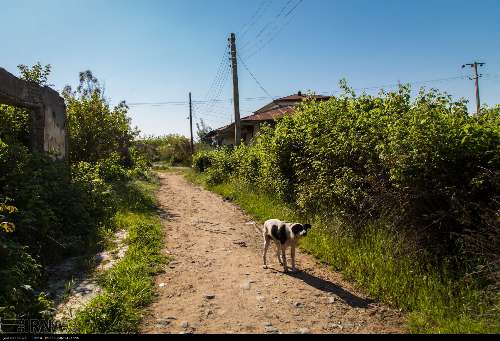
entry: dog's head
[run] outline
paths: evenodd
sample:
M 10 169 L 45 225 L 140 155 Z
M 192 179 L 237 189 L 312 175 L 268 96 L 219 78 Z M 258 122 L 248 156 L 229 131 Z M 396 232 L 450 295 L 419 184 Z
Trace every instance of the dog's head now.
M 293 224 L 291 228 L 295 236 L 300 237 L 305 237 L 307 234 L 308 230 L 309 230 L 313 227 L 309 224 L 301 224 L 295 223 L 297 224 Z

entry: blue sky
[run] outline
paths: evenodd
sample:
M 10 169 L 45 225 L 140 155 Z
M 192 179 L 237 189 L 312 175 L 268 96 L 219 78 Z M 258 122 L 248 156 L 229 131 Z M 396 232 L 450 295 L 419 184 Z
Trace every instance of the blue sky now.
M 225 101 L 195 105 L 195 118 L 204 118 L 213 128 L 231 122 L 231 79 L 215 83 L 224 85 L 218 97 L 217 85 L 206 97 L 227 47 L 227 38 L 230 32 L 236 32 L 242 59 L 267 92 L 262 91 L 240 62 L 240 96 L 248 100 L 242 100 L 242 115 L 247 114 L 267 103 L 269 99 L 254 99 L 259 97 L 284 96 L 301 90 L 330 93 L 338 90 L 338 80 L 345 77 L 354 88 L 368 88 L 400 82 L 413 82 L 442 79 L 448 80 L 414 84 L 441 89 L 457 98 L 464 97 L 474 106 L 474 83 L 464 77 L 472 71 L 459 66 L 476 60 L 488 63 L 481 71 L 485 76 L 481 81 L 481 100 L 490 105 L 500 103 L 500 0 L 469 1 L 323 0 L 209 0 L 100 0 L 46 0 L 42 1 L 0 0 L 0 30 L 3 36 L 0 55 L 0 66 L 17 75 L 17 64 L 53 64 L 52 82 L 59 91 L 67 84 L 76 85 L 79 71 L 90 69 L 105 85 L 107 95 L 113 104 L 125 99 L 129 103 L 149 103 L 145 105 L 132 105 L 130 111 L 133 123 L 145 134 L 177 133 L 189 136 L 188 109 L 185 103 L 154 105 L 150 103 L 186 101 L 190 90 L 195 101 L 218 99 Z M 367 93 L 377 93 L 371 89 Z

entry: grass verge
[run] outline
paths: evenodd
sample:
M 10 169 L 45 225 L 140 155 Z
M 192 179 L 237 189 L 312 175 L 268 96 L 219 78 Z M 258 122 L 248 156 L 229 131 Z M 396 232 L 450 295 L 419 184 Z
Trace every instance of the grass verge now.
M 405 250 L 401 237 L 394 233 L 381 221 L 368 228 L 364 236 L 352 237 L 336 222 L 323 222 L 317 219 L 313 223 L 314 228 L 300 244 L 303 250 L 330 265 L 372 297 L 394 307 L 402 308 L 407 314 L 407 331 L 413 333 L 500 333 L 498 321 L 498 308 L 492 309 L 498 301 L 498 297 L 493 297 L 491 302 L 485 302 L 478 287 L 473 283 L 467 283 L 455 277 L 444 261 L 440 267 L 423 264 L 418 258 Z M 278 217 L 284 220 L 300 220 L 300 217 L 294 210 L 268 194 L 255 192 L 254 190 L 236 182 L 232 182 L 208 186 L 204 180 L 204 176 L 191 170 L 184 173 L 187 179 L 234 202 L 261 223 L 271 217 Z
M 121 208 L 114 218 L 115 228 L 128 230 L 127 244 L 129 248 L 122 260 L 100 277 L 99 282 L 104 291 L 97 296 L 68 323 L 66 331 L 70 333 L 88 334 L 101 333 L 133 333 L 138 331 L 138 325 L 142 318 L 142 309 L 152 302 L 155 295 L 154 275 L 161 271 L 162 266 L 166 261 L 165 257 L 161 255 L 162 243 L 162 232 L 161 223 L 156 211 L 156 201 L 153 193 L 158 188 L 156 184 L 140 181 L 135 181 L 120 187 L 119 193 Z

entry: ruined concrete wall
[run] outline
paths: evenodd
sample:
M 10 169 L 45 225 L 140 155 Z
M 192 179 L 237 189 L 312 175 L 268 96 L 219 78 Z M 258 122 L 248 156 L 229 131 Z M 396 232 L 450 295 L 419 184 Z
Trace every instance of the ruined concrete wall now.
M 43 142 L 43 150 L 51 154 L 62 158 L 66 157 L 68 145 L 67 136 L 66 107 L 63 99 L 58 96 L 57 98 L 46 92 L 42 93 L 43 103 L 42 110 L 44 113 L 44 128 L 43 132 L 44 136 Z
M 0 104 L 5 104 L 12 105 L 28 109 L 31 113 L 32 123 L 31 131 L 32 147 L 37 150 L 47 152 L 53 155 L 57 158 L 66 158 L 68 151 L 68 137 L 66 115 L 66 107 L 63 98 L 54 90 L 48 87 L 41 87 L 35 84 L 19 79 L 0 67 Z

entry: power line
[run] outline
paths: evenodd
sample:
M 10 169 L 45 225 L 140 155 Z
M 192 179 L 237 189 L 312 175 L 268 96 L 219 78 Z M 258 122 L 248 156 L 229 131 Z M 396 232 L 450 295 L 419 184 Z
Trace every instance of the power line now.
M 253 73 L 250 70 L 245 62 L 239 54 L 238 53 L 238 57 L 244 67 L 250 75 L 260 88 L 269 98 L 273 99 L 273 98 L 270 94 L 257 79 Z
M 285 10 L 288 6 L 293 0 L 288 0 L 275 17 L 272 19 L 266 24 L 264 26 L 257 34 L 254 39 L 258 39 L 265 32 L 267 28 L 271 26 L 271 24 L 275 24 L 278 23 L 281 16 L 284 12 Z M 248 47 L 251 43 L 255 43 L 255 41 L 252 42 L 250 41 L 248 42 L 242 46 L 241 51 Z
M 229 74 L 230 69 L 231 68 L 227 67 L 223 77 L 222 77 L 220 82 L 218 86 L 217 92 L 214 95 L 214 97 L 207 101 L 208 105 L 206 109 L 207 112 L 211 112 L 214 108 L 214 104 L 217 103 L 218 100 L 222 92 L 225 87 Z
M 443 82 L 455 80 L 466 79 L 466 76 L 455 76 L 453 77 L 443 78 L 427 80 L 386 84 L 382 85 L 358 88 L 352 88 L 356 91 L 379 90 L 397 87 L 402 84 L 416 85 L 421 84 Z M 160 102 L 145 102 L 127 103 L 128 107 L 147 106 L 169 106 L 167 105 L 179 106 L 188 105 L 189 101 L 164 101 Z M 204 100 L 192 101 L 193 105 L 199 107 L 204 104 L 211 103 L 232 103 L 232 99 L 215 99 L 208 101 Z M 266 93 L 267 97 L 252 97 L 242 98 L 239 100 L 248 102 L 265 100 L 269 98 L 278 98 L 284 96 L 268 96 L 271 94 Z M 319 94 L 333 94 L 341 92 L 339 91 L 334 91 L 330 92 L 322 92 Z M 500 77 L 500 75 L 488 74 L 489 77 Z M 247 68 L 245 62 L 239 57 L 246 70 Z M 490 80 L 495 80 L 494 78 L 490 78 Z
M 260 19 L 266 11 L 269 6 L 265 7 L 263 6 L 268 5 L 272 4 L 272 0 L 263 0 L 260 4 L 256 11 L 254 13 L 249 21 L 243 26 L 241 30 L 244 31 L 238 36 L 240 36 L 240 40 L 244 39 L 250 28 L 256 24 Z M 259 12 L 262 10 L 262 13 Z
M 229 71 L 229 68 L 227 60 L 227 53 L 228 49 L 229 48 L 225 47 L 221 60 L 217 69 L 216 75 L 209 88 L 205 96 L 205 101 L 194 101 L 195 104 L 205 104 L 205 111 L 210 112 L 213 108 L 214 100 L 218 99 L 225 85 Z
M 189 101 L 163 101 L 161 102 L 143 102 L 131 103 L 127 103 L 128 106 L 156 106 L 179 105 L 187 105 Z M 193 104 L 198 105 L 210 103 L 232 103 L 232 99 L 216 99 L 208 101 L 204 100 L 192 101 Z M 269 98 L 267 97 L 250 97 L 246 98 L 241 98 L 240 101 L 261 101 Z
M 250 48 L 250 52 L 248 52 L 246 56 L 247 60 L 251 58 L 255 55 L 261 51 L 277 38 L 282 31 L 290 24 L 293 19 L 293 15 L 291 18 L 290 16 L 298 7 L 304 0 L 298 0 L 293 7 L 289 10 L 285 16 L 283 16 L 283 20 L 286 20 L 286 18 L 290 17 L 290 19 L 280 25 L 278 23 L 279 20 L 275 20 L 276 24 L 275 23 L 274 29 L 252 46 Z M 283 8 L 278 15 L 282 14 L 285 10 Z M 284 7 L 285 9 L 290 1 L 289 1 Z
M 226 59 L 227 47 L 225 47 L 222 57 L 216 72 L 216 75 L 209 88 L 205 96 L 205 99 L 208 99 L 217 85 L 224 71 L 227 64 L 226 62 L 225 64 Z
M 441 82 L 455 80 L 461 79 L 465 79 L 465 77 L 463 76 L 454 76 L 456 77 L 452 77 L 436 79 L 420 81 L 408 82 L 401 82 L 396 83 L 377 86 L 366 87 L 362 88 L 358 88 L 352 89 L 358 91 L 375 90 L 379 89 L 382 90 L 387 88 L 391 88 L 398 87 L 403 84 L 413 85 L 431 83 Z
M 241 56 L 238 55 L 238 56 L 244 67 L 248 72 L 260 88 L 271 100 L 272 101 L 274 101 L 274 99 L 272 95 L 268 92 L 258 80 L 255 76 L 250 70 L 247 65 L 241 57 Z M 282 114 L 286 113 L 278 106 L 277 110 Z

